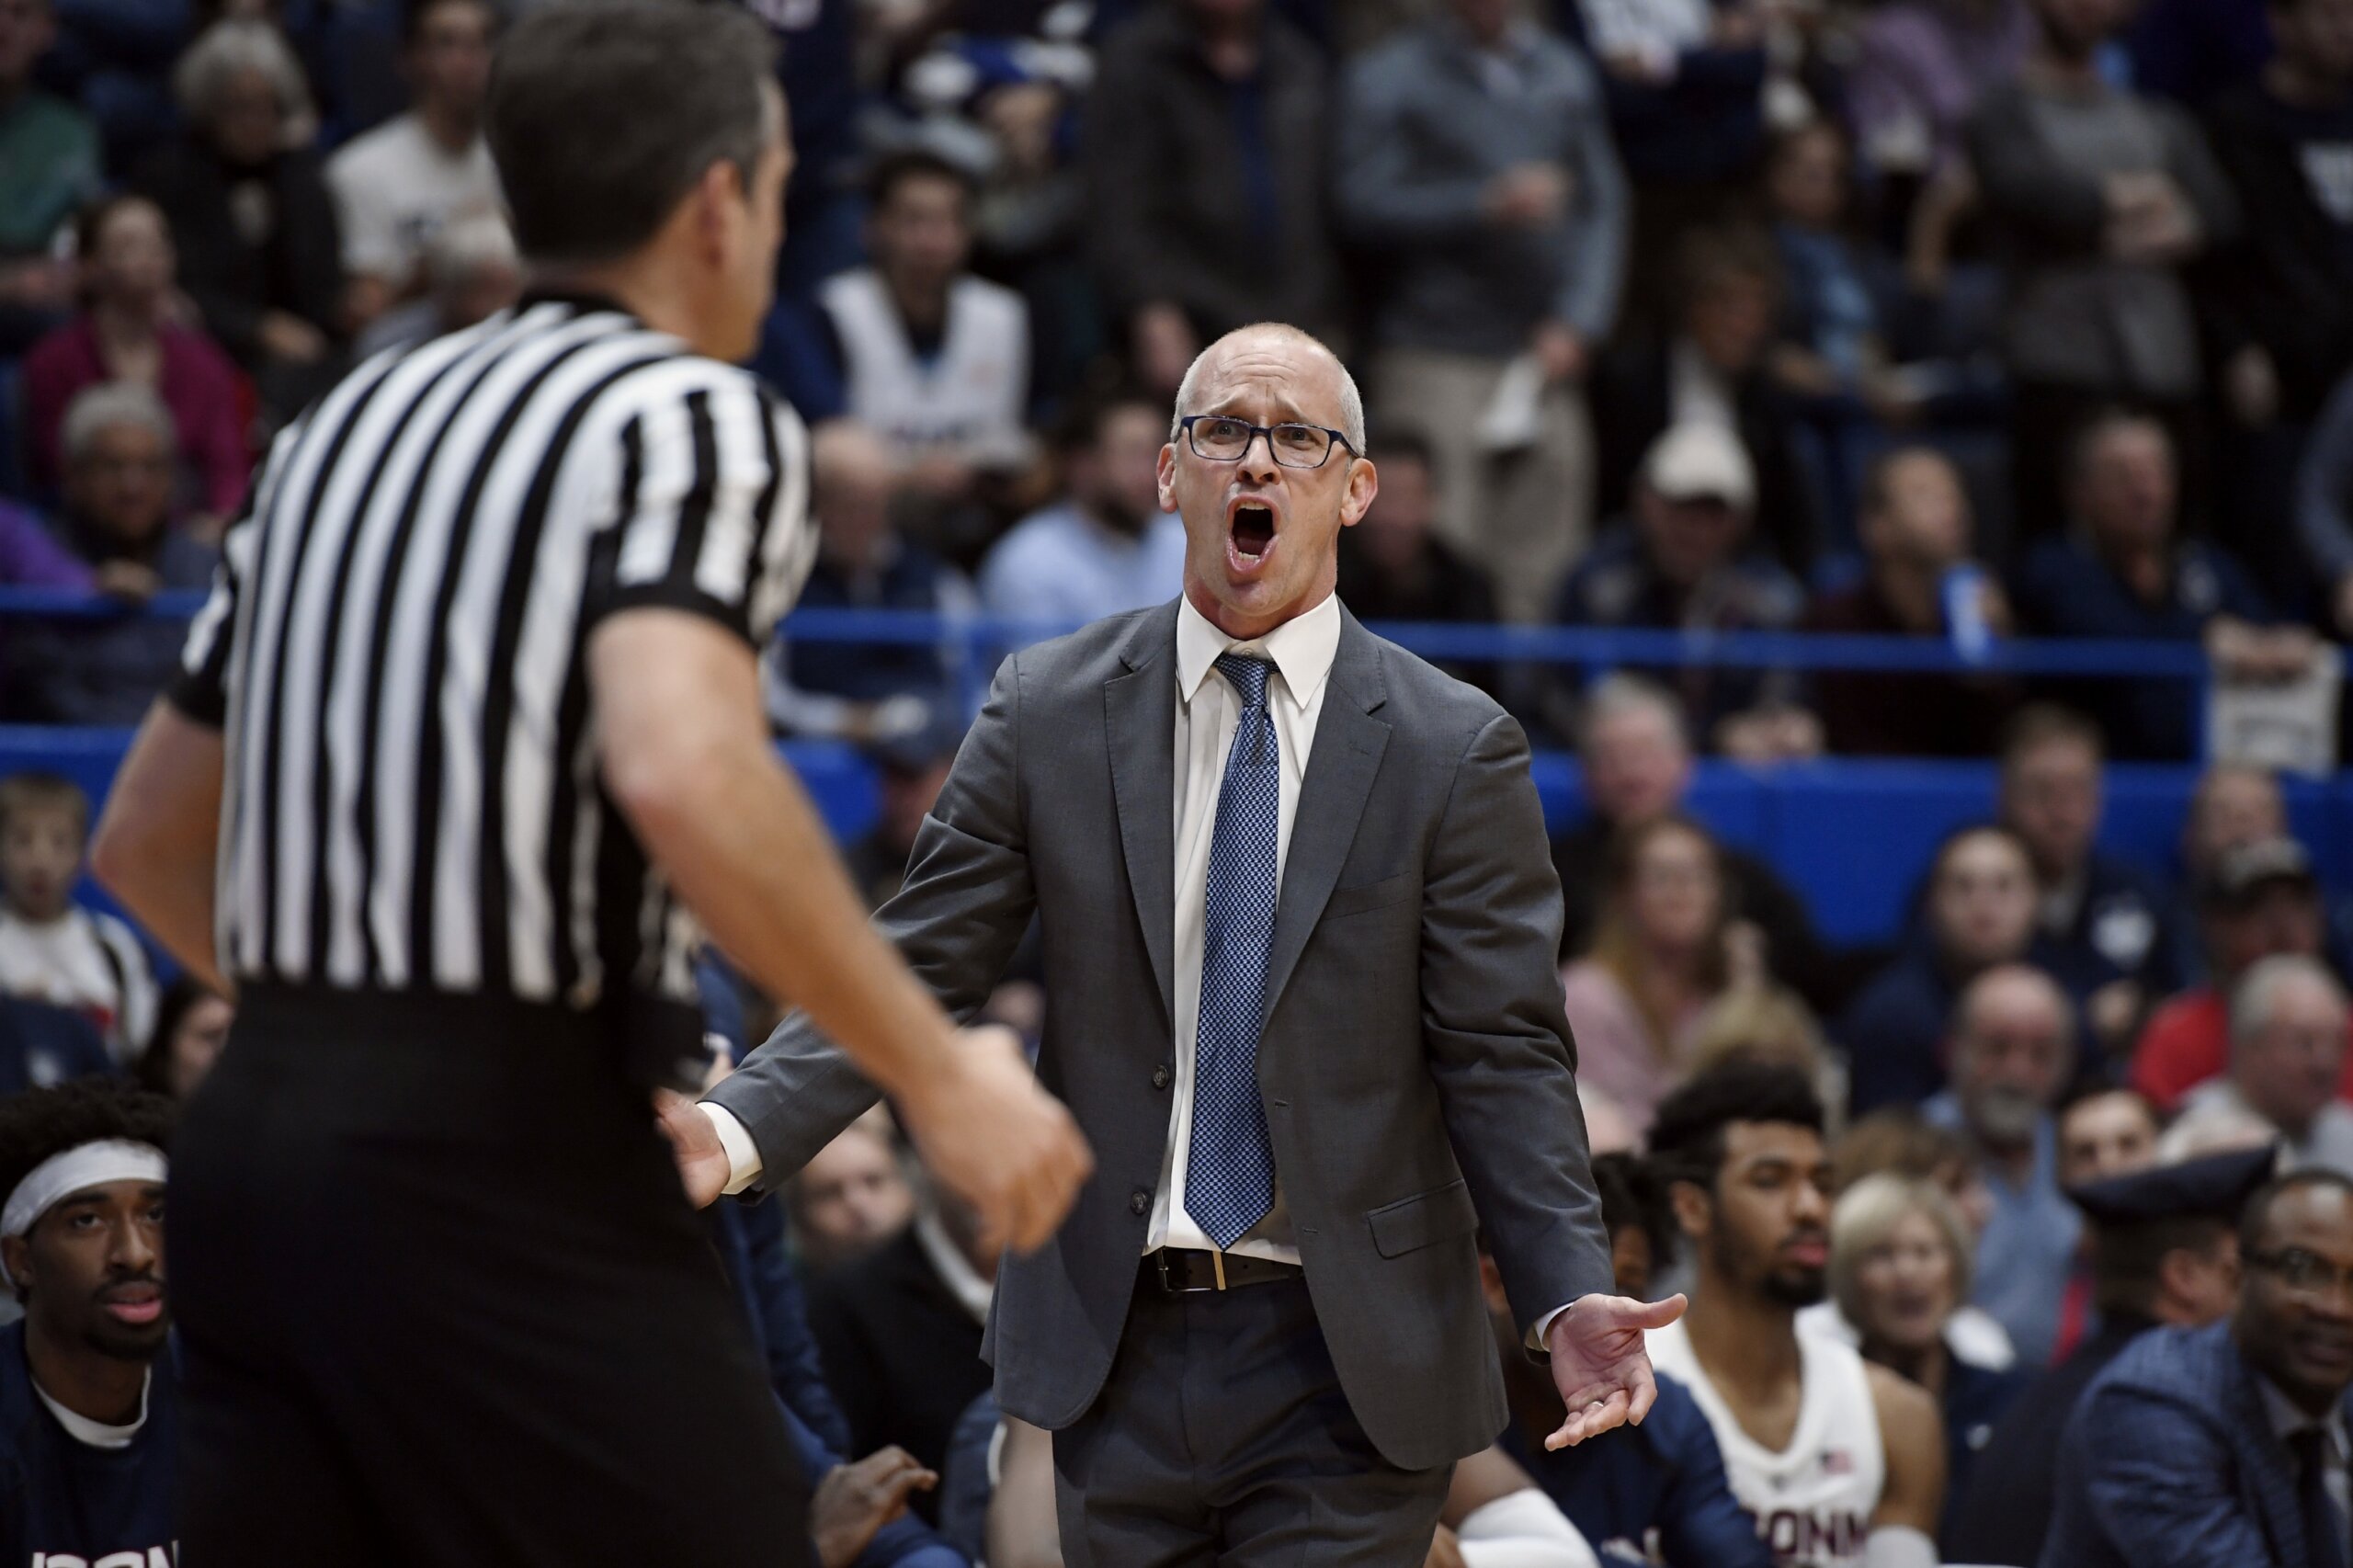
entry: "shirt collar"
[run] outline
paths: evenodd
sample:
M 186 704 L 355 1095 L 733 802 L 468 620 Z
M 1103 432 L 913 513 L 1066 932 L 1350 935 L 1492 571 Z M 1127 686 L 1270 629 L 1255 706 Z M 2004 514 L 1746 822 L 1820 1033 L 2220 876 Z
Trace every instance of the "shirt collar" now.
M 2333 1403 L 2325 1418 L 2316 1418 L 2293 1403 L 2267 1378 L 2259 1376 L 2255 1380 L 2270 1426 L 2275 1435 L 2284 1441 L 2302 1430 L 2319 1426 L 2326 1435 L 2333 1460 L 2343 1463 L 2353 1451 L 2349 1443 L 2342 1400 Z
M 1259 638 L 1245 642 L 1233 639 L 1208 621 L 1187 596 L 1180 596 L 1176 630 L 1178 676 L 1181 697 L 1189 705 L 1219 656 L 1232 651 L 1269 658 L 1276 665 L 1293 700 L 1303 707 L 1312 700 L 1327 676 L 1336 657 L 1341 625 L 1340 605 L 1336 594 L 1329 594 L 1314 607 Z
M 56 1401 L 34 1379 L 32 1385 L 36 1395 L 72 1438 L 88 1447 L 111 1450 L 126 1449 L 135 1439 L 147 1420 L 153 1376 L 152 1367 L 142 1383 L 139 1415 L 131 1424 L 120 1426 L 105 1425 L 77 1414 Z

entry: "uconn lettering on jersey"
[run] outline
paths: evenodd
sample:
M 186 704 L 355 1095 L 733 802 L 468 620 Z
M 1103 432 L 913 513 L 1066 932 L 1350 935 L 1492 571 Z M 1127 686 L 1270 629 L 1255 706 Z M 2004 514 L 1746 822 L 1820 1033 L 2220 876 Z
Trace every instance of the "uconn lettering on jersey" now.
M 1809 1568 L 1816 1561 L 1857 1560 L 1862 1554 L 1869 1531 L 1868 1520 L 1856 1511 L 1781 1508 L 1765 1514 L 1758 1519 L 1758 1530 L 1774 1557 L 1778 1568 Z
M 177 1548 L 175 1542 L 170 1548 L 156 1546 L 144 1551 L 130 1550 L 115 1551 L 93 1560 L 77 1554 L 33 1551 L 29 1568 L 176 1568 Z

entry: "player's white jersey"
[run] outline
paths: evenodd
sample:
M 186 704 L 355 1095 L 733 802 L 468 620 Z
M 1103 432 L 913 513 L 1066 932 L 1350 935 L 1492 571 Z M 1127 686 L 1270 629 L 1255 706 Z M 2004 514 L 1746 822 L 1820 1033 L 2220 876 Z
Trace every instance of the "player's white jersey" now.
M 1649 1354 L 1654 1366 L 1688 1385 L 1715 1433 L 1733 1496 L 1755 1518 L 1779 1568 L 1860 1568 L 1871 1520 L 1883 1490 L 1886 1458 L 1864 1362 L 1855 1349 L 1823 1335 L 1799 1334 L 1802 1386 L 1800 1414 L 1788 1449 L 1777 1453 L 1765 1448 L 1745 1434 L 1700 1367 L 1682 1321 L 1647 1334 Z

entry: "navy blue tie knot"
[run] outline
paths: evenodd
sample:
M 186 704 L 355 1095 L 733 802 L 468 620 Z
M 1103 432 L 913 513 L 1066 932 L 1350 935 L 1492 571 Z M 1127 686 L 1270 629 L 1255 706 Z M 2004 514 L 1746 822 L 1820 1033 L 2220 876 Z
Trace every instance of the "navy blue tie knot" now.
M 1271 661 L 1262 657 L 1230 653 L 1218 656 L 1214 665 L 1240 697 L 1244 709 L 1259 708 L 1266 705 L 1267 682 L 1272 667 Z

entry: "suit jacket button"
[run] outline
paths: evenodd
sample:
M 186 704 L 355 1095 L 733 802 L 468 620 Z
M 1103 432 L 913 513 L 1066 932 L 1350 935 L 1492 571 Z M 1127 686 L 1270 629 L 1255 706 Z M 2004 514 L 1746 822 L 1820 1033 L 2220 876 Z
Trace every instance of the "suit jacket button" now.
M 1137 1188 L 1131 1194 L 1129 1206 L 1132 1215 L 1142 1216 L 1147 1213 L 1151 1206 L 1152 1195 L 1144 1189 Z
M 1166 1090 L 1171 1081 L 1171 1073 L 1165 1064 L 1155 1065 L 1151 1076 L 1151 1083 L 1154 1090 Z

